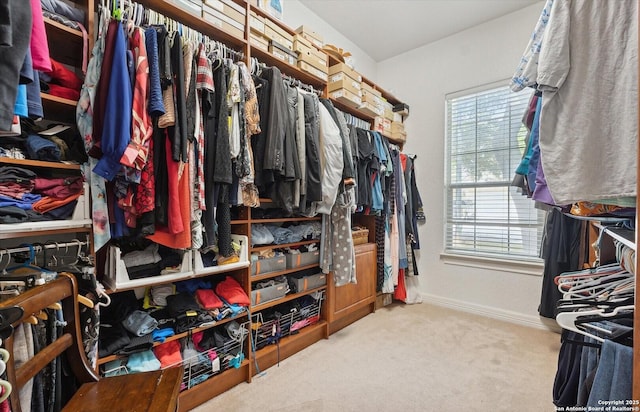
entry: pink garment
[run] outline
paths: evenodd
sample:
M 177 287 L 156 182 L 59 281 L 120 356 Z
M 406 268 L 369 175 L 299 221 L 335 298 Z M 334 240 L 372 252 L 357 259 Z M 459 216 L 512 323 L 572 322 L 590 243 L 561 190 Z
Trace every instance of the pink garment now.
M 45 27 L 40 0 L 31 0 L 32 20 L 32 25 L 30 47 L 33 64 L 33 69 L 48 72 L 52 70 L 46 32 Z

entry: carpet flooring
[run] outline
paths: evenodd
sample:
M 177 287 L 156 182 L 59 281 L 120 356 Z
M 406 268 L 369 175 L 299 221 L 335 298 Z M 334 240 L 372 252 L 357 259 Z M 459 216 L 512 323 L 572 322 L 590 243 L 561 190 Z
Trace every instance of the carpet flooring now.
M 196 412 L 215 411 L 282 412 L 416 411 L 439 412 L 499 412 L 504 411 L 537 412 L 556 411 L 551 401 L 560 336 L 552 332 L 521 326 L 423 303 L 415 305 L 392 304 L 383 308 L 340 331 L 264 371 L 262 376 L 255 376 L 251 384 L 243 383 L 192 410 Z

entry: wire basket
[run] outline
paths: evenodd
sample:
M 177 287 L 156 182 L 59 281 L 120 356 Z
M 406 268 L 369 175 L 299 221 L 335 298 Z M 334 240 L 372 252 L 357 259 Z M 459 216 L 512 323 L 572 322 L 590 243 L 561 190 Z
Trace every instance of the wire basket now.
M 353 243 L 354 245 L 358 245 L 368 243 L 368 237 L 369 231 L 367 228 L 361 227 L 355 227 L 353 228 L 352 229 L 352 237 Z
M 313 294 L 304 296 L 294 301 L 290 302 L 274 307 L 270 314 L 270 318 L 265 320 L 266 310 L 252 315 L 251 324 L 253 348 L 257 350 L 269 345 L 278 343 L 281 338 L 297 333 L 304 327 L 317 323 L 320 319 L 321 305 L 324 295 L 324 291 L 318 291 Z M 297 305 L 297 303 L 303 303 L 303 305 Z
M 229 339 L 222 344 L 184 359 L 180 362 L 168 366 L 168 367 L 183 366 L 184 372 L 180 390 L 183 391 L 189 389 L 226 370 L 232 368 L 239 368 L 244 360 L 244 354 L 243 350 L 244 342 L 249 330 L 249 321 L 241 324 L 237 334 L 233 336 L 229 335 Z M 182 347 L 188 344 L 188 337 L 181 340 Z M 226 333 L 223 326 L 215 328 L 222 332 Z

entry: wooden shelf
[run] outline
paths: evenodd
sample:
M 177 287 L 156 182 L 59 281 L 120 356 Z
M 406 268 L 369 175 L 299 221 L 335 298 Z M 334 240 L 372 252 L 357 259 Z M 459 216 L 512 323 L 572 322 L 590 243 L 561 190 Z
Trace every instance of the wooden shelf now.
M 312 86 L 321 91 L 325 88 L 327 81 L 317 77 L 300 69 L 296 66 L 290 64 L 259 48 L 251 48 L 251 56 L 256 58 L 261 62 L 269 66 L 276 66 L 284 74 L 299 80 L 304 83 Z
M 373 122 L 374 117 L 369 114 L 363 112 L 358 109 L 341 102 L 330 97 L 329 98 L 335 107 L 342 111 L 350 114 L 361 119 L 369 122 Z
M 25 159 L 17 159 L 2 157 L 0 157 L 0 164 L 9 164 L 27 167 L 36 167 L 52 169 L 77 170 L 79 171 L 82 167 L 78 164 L 67 163 L 57 162 L 52 162 L 35 160 Z
M 267 302 L 257 305 L 251 307 L 251 312 L 253 313 L 264 310 L 271 307 L 290 301 L 303 296 L 309 295 L 315 292 L 321 291 L 326 289 L 326 285 L 318 288 L 312 289 L 299 293 L 292 294 L 286 295 L 284 297 Z
M 164 342 L 154 342 L 153 347 L 159 346 L 164 343 L 184 338 L 192 334 L 219 326 L 240 318 L 248 316 L 248 312 L 245 312 L 233 317 L 223 319 L 218 321 L 214 324 L 191 329 L 188 331 L 173 335 L 173 336 L 166 338 Z M 127 357 L 129 355 L 120 355 L 116 354 L 97 359 L 97 365 L 101 365 L 115 360 Z
M 259 281 L 275 277 L 310 269 L 317 268 L 319 269 L 319 263 L 308 265 L 295 268 L 278 271 L 270 272 L 253 276 L 250 277 L 251 282 Z
M 246 40 L 238 38 L 217 28 L 210 23 L 203 19 L 201 15 L 196 16 L 188 11 L 183 9 L 179 6 L 168 1 L 158 0 L 140 0 L 139 3 L 162 14 L 167 17 L 171 18 L 197 31 L 210 37 L 211 39 L 220 41 L 233 48 L 237 48 L 237 51 L 244 52 L 247 44 Z
M 62 122 L 74 125 L 76 124 L 76 109 L 77 101 L 55 96 L 45 93 L 41 93 L 41 96 L 45 118 Z
M 250 252 L 266 250 L 284 248 L 296 246 L 301 246 L 320 242 L 320 239 L 310 240 L 290 243 L 282 244 L 276 244 L 261 246 L 251 247 Z
M 270 218 L 264 219 L 258 218 L 250 220 L 252 224 L 270 223 L 291 222 L 317 221 L 318 221 L 322 218 L 316 217 L 285 217 L 281 218 Z
M 249 223 L 249 220 L 245 219 L 242 219 L 238 220 L 231 220 L 231 225 L 236 225 L 245 224 Z
M 91 232 L 92 219 L 84 219 L 82 220 L 59 220 L 51 221 L 29 222 L 6 224 L 0 224 L 0 239 L 4 239 L 33 236 L 42 236 L 55 235 L 65 233 Z
M 73 29 L 58 22 L 45 17 L 44 19 L 49 49 L 51 57 L 57 61 L 64 64 L 76 67 L 80 67 L 82 62 L 83 50 L 83 39 L 81 31 Z

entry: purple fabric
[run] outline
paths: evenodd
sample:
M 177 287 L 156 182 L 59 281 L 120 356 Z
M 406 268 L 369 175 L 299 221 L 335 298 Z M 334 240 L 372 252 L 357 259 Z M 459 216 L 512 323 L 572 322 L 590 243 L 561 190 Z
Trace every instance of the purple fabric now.
M 539 202 L 551 205 L 556 205 L 548 188 L 544 174 L 541 157 L 539 162 L 538 162 L 535 182 L 536 186 L 532 196 L 532 199 Z

